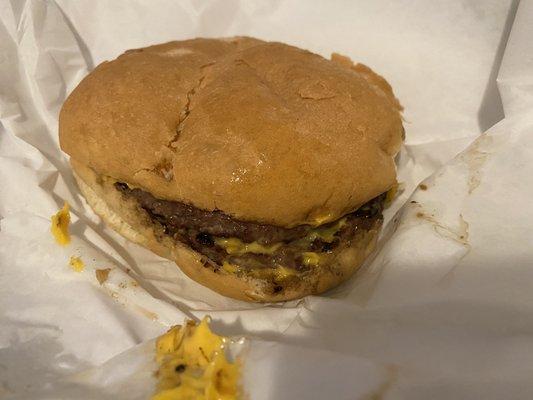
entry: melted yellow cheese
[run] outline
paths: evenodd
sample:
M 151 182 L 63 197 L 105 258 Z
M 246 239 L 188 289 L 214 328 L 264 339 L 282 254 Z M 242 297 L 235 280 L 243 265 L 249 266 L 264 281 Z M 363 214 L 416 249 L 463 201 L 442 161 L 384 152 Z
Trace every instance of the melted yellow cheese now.
M 346 223 L 346 218 L 343 218 L 331 226 L 327 227 L 318 227 L 314 229 L 306 236 L 306 240 L 310 242 L 314 241 L 316 239 L 320 239 L 325 242 L 330 243 L 335 240 L 335 235 Z
M 80 257 L 72 256 L 70 258 L 69 264 L 72 269 L 76 272 L 82 272 L 85 266 L 85 265 L 81 258 Z
M 234 400 L 237 396 L 237 383 L 239 375 L 239 369 L 237 364 L 228 362 L 225 356 L 219 352 L 215 356 L 211 364 L 207 368 L 206 373 L 211 376 L 216 376 L 216 380 L 211 380 L 207 386 L 206 399 L 227 400 Z
M 206 316 L 199 325 L 189 322 L 183 326 L 177 326 L 172 328 L 158 339 L 156 343 L 156 360 L 160 365 L 157 372 L 158 382 L 157 392 L 151 400 L 236 400 L 238 392 L 237 385 L 239 374 L 239 369 L 238 365 L 227 360 L 224 350 L 227 339 L 215 334 L 210 330 Z
M 215 243 L 226 250 L 229 255 L 242 255 L 246 253 L 273 255 L 283 244 L 280 242 L 270 246 L 262 245 L 257 242 L 246 243 L 237 238 L 215 238 Z M 336 239 L 336 235 L 346 224 L 346 218 L 342 218 L 330 226 L 324 227 L 317 227 L 313 229 L 303 238 L 297 241 L 297 245 L 301 248 L 308 248 L 310 244 L 317 239 L 330 243 Z M 282 266 L 278 266 L 275 268 L 249 268 L 245 272 L 256 278 L 267 279 L 273 277 L 277 280 L 284 280 L 297 274 L 295 270 Z M 305 266 L 316 266 L 320 264 L 321 254 L 314 252 L 302 251 L 302 261 Z M 232 274 L 239 272 L 240 270 L 238 266 L 224 260 L 222 268 L 225 272 Z
M 284 280 L 292 276 L 296 275 L 296 271 L 292 270 L 294 269 L 287 268 L 283 266 L 277 266 L 274 270 L 274 274 L 277 280 Z
M 399 188 L 399 184 L 397 183 L 396 183 L 387 191 L 384 203 L 385 203 L 385 206 L 389 206 L 396 197 L 398 193 Z
M 302 261 L 304 265 L 311 266 L 315 266 L 319 264 L 320 262 L 320 258 L 321 258 L 319 254 L 315 252 L 303 252 L 302 255 Z
M 248 273 L 255 278 L 264 279 L 269 279 L 273 278 L 278 281 L 281 281 L 291 277 L 297 275 L 297 271 L 283 266 L 277 266 L 274 268 L 257 268 L 249 270 Z
M 51 219 L 51 231 L 57 243 L 64 246 L 70 243 L 69 226 L 70 221 L 70 217 L 69 204 L 65 201 L 63 208 L 56 213 Z
M 228 254 L 233 255 L 242 255 L 246 253 L 273 255 L 283 244 L 279 242 L 269 246 L 262 245 L 256 241 L 250 243 L 246 243 L 237 238 L 215 238 L 215 243 L 219 246 L 225 249 Z M 346 224 L 346 218 L 342 218 L 334 224 L 328 227 L 319 227 L 312 229 L 306 237 L 302 239 L 303 243 L 313 242 L 314 240 L 319 239 L 325 242 L 330 243 L 334 241 L 336 233 Z
M 223 338 L 213 333 L 210 329 L 208 323 L 208 321 L 205 317 L 200 324 L 190 331 L 188 335 L 185 336 L 183 342 L 182 341 L 183 352 L 189 359 L 190 363 L 205 366 L 211 362 L 216 352 L 223 352 Z
M 237 272 L 239 267 L 226 261 L 224 261 L 222 267 L 223 270 L 231 274 L 233 274 Z
M 277 243 L 273 245 L 269 246 L 262 245 L 255 241 L 250 243 L 243 242 L 239 239 L 235 238 L 216 238 L 215 243 L 219 246 L 225 249 L 228 254 L 235 255 L 241 255 L 246 253 L 265 254 L 272 254 L 281 247 L 282 243 Z
M 331 220 L 332 215 L 328 211 L 328 213 L 316 215 L 313 219 L 313 224 L 314 226 L 318 226 L 323 224 Z

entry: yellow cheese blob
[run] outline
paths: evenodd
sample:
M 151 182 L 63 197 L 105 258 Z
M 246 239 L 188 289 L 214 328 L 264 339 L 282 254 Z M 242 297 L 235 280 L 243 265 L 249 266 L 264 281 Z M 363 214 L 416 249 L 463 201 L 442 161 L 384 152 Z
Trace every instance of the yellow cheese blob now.
M 152 400 L 201 400 L 206 399 L 198 391 L 191 387 L 178 386 L 173 388 L 164 390 L 152 396 Z
M 346 218 L 343 218 L 331 226 L 327 227 L 318 227 L 312 230 L 306 237 L 306 241 L 312 242 L 316 239 L 319 239 L 325 242 L 330 243 L 335 240 L 335 235 L 346 223 Z
M 303 252 L 302 255 L 302 261 L 304 265 L 311 266 L 315 266 L 319 264 L 320 262 L 320 256 L 318 253 L 314 252 Z
M 156 360 L 159 364 L 159 368 L 156 374 L 158 378 L 157 392 L 151 400 L 236 400 L 238 393 L 239 365 L 227 360 L 224 349 L 227 339 L 212 332 L 209 327 L 209 320 L 206 316 L 198 326 L 190 321 L 183 326 L 174 327 L 156 340 Z
M 209 364 L 213 359 L 215 353 L 222 351 L 223 338 L 213 333 L 208 326 L 208 321 L 205 317 L 200 324 L 195 329 L 190 331 L 185 337 L 183 341 L 183 350 L 185 355 L 186 353 L 190 362 L 203 366 Z
M 250 243 L 243 242 L 239 239 L 235 238 L 216 238 L 215 243 L 219 246 L 225 249 L 228 254 L 235 255 L 241 255 L 246 253 L 265 254 L 272 254 L 281 247 L 282 243 L 277 243 L 273 245 L 269 246 L 262 245 L 255 241 Z
M 398 193 L 399 189 L 399 184 L 397 183 L 395 183 L 386 193 L 385 201 L 384 202 L 387 207 L 391 204 L 396 197 Z
M 318 215 L 313 218 L 313 225 L 315 226 L 319 226 L 330 220 L 332 216 L 331 213 L 325 213 L 327 214 Z
M 222 267 L 222 269 L 231 274 L 233 274 L 237 272 L 238 271 L 238 267 L 237 266 L 226 261 L 224 261 Z
M 80 257 L 72 256 L 70 258 L 69 264 L 72 269 L 76 272 L 82 272 L 85 266 L 85 265 L 81 258 Z
M 274 270 L 274 274 L 277 280 L 284 280 L 290 277 L 295 275 L 296 273 L 293 269 L 287 268 L 283 266 L 277 266 Z
M 257 268 L 247 271 L 248 274 L 255 278 L 262 279 L 270 279 L 274 278 L 277 281 L 282 281 L 286 279 L 297 275 L 298 273 L 296 270 L 279 265 L 273 268 L 272 267 L 262 268 Z
M 63 207 L 56 214 L 52 216 L 51 221 L 51 231 L 55 239 L 58 244 L 64 246 L 70 243 L 69 227 L 70 219 L 70 210 L 69 205 L 66 201 Z
M 207 399 L 226 400 L 232 400 L 236 398 L 236 387 L 235 383 L 238 381 L 239 375 L 239 369 L 237 364 L 227 362 L 228 361 L 222 352 L 218 352 L 206 370 L 206 375 L 216 377 L 215 379 L 209 381 L 206 390 L 206 395 Z

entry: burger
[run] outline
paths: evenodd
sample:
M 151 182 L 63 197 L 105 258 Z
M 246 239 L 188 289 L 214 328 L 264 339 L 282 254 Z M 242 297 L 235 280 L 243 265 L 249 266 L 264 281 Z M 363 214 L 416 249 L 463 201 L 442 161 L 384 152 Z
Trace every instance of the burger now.
M 248 301 L 283 301 L 323 292 L 348 279 L 374 249 L 381 224 L 386 193 L 396 185 L 395 157 L 403 140 L 401 107 L 388 82 L 363 64 L 353 64 L 349 58 L 334 53 L 330 60 L 293 46 L 244 37 L 224 39 L 197 39 L 173 42 L 127 51 L 113 61 L 102 63 L 82 81 L 63 104 L 59 119 L 60 147 L 68 154 L 78 186 L 91 208 L 117 233 L 176 263 L 188 277 L 226 296 Z

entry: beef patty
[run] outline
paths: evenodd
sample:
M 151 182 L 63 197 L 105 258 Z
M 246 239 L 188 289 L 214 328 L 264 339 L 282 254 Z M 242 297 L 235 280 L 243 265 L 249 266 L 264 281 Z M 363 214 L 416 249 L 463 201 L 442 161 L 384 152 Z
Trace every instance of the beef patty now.
M 336 221 L 317 227 L 302 225 L 292 228 L 288 228 L 235 219 L 219 210 L 209 211 L 200 209 L 186 203 L 157 199 L 150 193 L 137 188 L 130 188 L 126 183 L 118 182 L 114 185 L 123 195 L 135 199 L 141 208 L 145 210 L 153 221 L 163 227 L 164 233 L 185 244 L 209 258 L 219 265 L 235 264 L 242 268 L 254 269 L 281 266 L 302 271 L 309 268 L 318 261 L 315 255 L 324 254 L 332 254 L 349 245 L 354 237 L 378 226 L 381 222 L 385 197 L 385 193 L 371 200 L 358 209 Z

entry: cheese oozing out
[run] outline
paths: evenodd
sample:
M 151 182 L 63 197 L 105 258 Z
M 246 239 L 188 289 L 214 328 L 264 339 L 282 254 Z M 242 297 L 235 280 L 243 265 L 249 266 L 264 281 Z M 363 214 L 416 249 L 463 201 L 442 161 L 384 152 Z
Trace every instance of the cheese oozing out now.
M 246 253 L 265 254 L 271 255 L 272 254 L 281 247 L 282 243 L 275 243 L 274 245 L 268 246 L 262 245 L 256 241 L 250 243 L 246 243 L 236 238 L 216 238 L 215 243 L 219 246 L 225 249 L 228 254 L 233 255 L 241 255 Z
M 238 396 L 239 365 L 227 359 L 225 351 L 228 342 L 227 338 L 214 334 L 209 327 L 209 320 L 206 316 L 198 325 L 191 321 L 182 326 L 175 326 L 156 340 L 156 360 L 160 366 L 156 374 L 158 379 L 157 392 L 153 396 L 151 400 L 236 400 Z
M 336 238 L 336 233 L 343 228 L 346 224 L 346 218 L 342 218 L 331 226 L 314 228 L 304 239 L 307 241 L 312 242 L 317 239 L 319 239 L 325 242 L 329 243 L 333 242 Z
M 230 238 L 220 237 L 214 239 L 217 246 L 224 248 L 228 255 L 241 255 L 248 253 L 272 255 L 284 244 L 280 242 L 269 245 L 262 245 L 256 241 L 248 243 L 246 243 L 237 238 Z M 326 227 L 317 227 L 311 230 L 307 236 L 299 241 L 303 244 L 312 243 L 316 238 L 328 243 L 333 242 L 338 231 L 344 227 L 346 223 L 346 218 L 342 218 L 333 225 Z
M 322 263 L 324 256 L 320 253 L 306 250 L 312 242 L 318 239 L 330 244 L 336 239 L 336 235 L 346 224 L 346 218 L 342 218 L 335 223 L 329 226 L 323 227 L 315 227 L 304 237 L 296 242 L 297 246 L 302 247 L 301 258 L 304 265 L 315 267 Z M 256 241 L 247 243 L 237 238 L 219 237 L 215 239 L 215 244 L 224 249 L 228 255 L 235 255 L 239 256 L 248 253 L 268 255 L 272 255 L 284 245 L 280 242 L 269 245 L 265 245 L 261 244 Z M 267 268 L 253 269 L 247 272 L 256 278 L 267 278 L 273 275 L 276 280 L 280 281 L 288 279 L 296 275 L 296 271 L 278 264 L 275 268 Z M 239 274 L 243 272 L 239 266 L 224 260 L 222 270 L 229 274 Z

